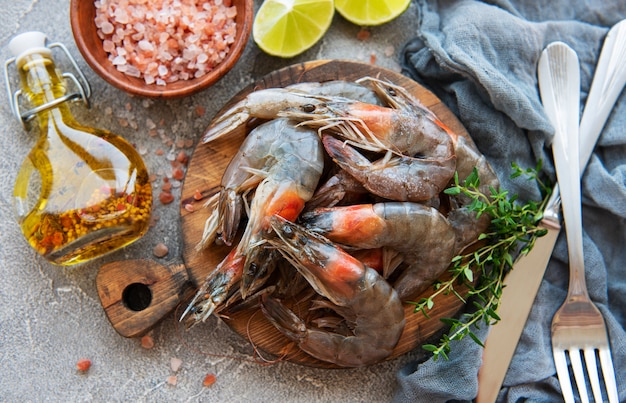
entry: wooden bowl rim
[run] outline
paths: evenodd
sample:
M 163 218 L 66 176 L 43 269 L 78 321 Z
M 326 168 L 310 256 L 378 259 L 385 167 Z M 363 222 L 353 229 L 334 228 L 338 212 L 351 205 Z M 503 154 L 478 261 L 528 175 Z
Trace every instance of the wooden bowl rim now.
M 154 98 L 177 98 L 193 94 L 212 85 L 224 76 L 236 63 L 245 49 L 251 33 L 253 16 L 253 0 L 233 0 L 233 4 L 239 8 L 236 19 L 237 25 L 237 34 L 230 50 L 223 61 L 210 72 L 201 77 L 189 80 L 182 80 L 162 86 L 154 84 L 146 84 L 143 79 L 132 77 L 118 71 L 109 61 L 106 53 L 101 46 L 95 46 L 102 41 L 96 34 L 95 24 L 90 25 L 83 22 L 84 16 L 88 13 L 90 21 L 95 19 L 95 5 L 93 1 L 77 0 L 70 0 L 70 21 L 73 35 L 77 46 L 84 59 L 93 70 L 107 82 L 117 88 L 135 95 Z

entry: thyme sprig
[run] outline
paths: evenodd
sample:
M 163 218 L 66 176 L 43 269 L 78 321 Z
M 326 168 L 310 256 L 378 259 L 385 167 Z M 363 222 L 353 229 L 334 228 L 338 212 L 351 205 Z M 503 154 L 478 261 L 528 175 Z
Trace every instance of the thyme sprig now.
M 441 295 L 453 294 L 465 303 L 470 301 L 475 310 L 462 314 L 460 318 L 444 318 L 440 319 L 450 328 L 448 333 L 443 335 L 437 344 L 424 344 L 422 348 L 433 353 L 434 361 L 441 357 L 448 359 L 448 354 L 451 350 L 451 342 L 468 336 L 478 344 L 484 346 L 472 329 L 478 329 L 481 324 L 491 325 L 501 320 L 497 313 L 503 289 L 503 280 L 513 266 L 514 256 L 526 255 L 534 246 L 536 239 L 546 234 L 546 230 L 539 226 L 551 189 L 542 182 L 538 176 L 541 169 L 541 161 L 536 167 L 524 169 L 515 163 L 511 164 L 513 171 L 511 178 L 523 176 L 538 183 L 544 197 L 541 202 L 530 201 L 523 204 L 518 201 L 518 195 L 509 195 L 509 191 L 490 188 L 488 196 L 480 191 L 480 179 L 476 168 L 460 185 L 457 173 L 454 178 L 454 185 L 444 191 L 451 196 L 464 195 L 471 200 L 467 208 L 479 217 L 483 214 L 487 214 L 492 218 L 488 231 L 478 236 L 479 248 L 453 257 L 450 268 L 451 279 L 435 283 L 433 294 L 414 303 L 415 307 L 414 312 L 421 312 L 428 317 L 428 311 L 434 307 L 436 298 Z

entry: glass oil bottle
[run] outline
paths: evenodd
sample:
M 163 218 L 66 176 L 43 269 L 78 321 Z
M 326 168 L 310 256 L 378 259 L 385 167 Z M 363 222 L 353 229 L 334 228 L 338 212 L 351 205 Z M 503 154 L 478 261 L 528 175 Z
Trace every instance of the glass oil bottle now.
M 108 131 L 84 126 L 76 122 L 72 115 L 67 101 L 82 99 L 87 105 L 90 92 L 89 85 L 72 57 L 62 44 L 47 44 L 46 36 L 39 32 L 28 32 L 14 37 L 9 45 L 14 56 L 5 63 L 5 77 L 13 114 L 38 137 L 37 142 L 24 161 L 17 175 L 13 196 L 18 221 L 25 238 L 35 250 L 52 263 L 60 265 L 72 265 L 95 258 L 129 244 L 143 236 L 149 227 L 152 205 L 152 192 L 148 173 L 141 157 L 126 140 Z M 59 73 L 52 56 L 52 49 L 57 47 L 63 50 L 80 77 L 80 82 L 72 73 Z M 13 93 L 10 86 L 9 67 L 12 63 L 17 68 L 21 89 Z M 78 87 L 78 92 L 68 93 L 65 77 Z M 20 101 L 27 103 L 31 110 L 21 113 Z

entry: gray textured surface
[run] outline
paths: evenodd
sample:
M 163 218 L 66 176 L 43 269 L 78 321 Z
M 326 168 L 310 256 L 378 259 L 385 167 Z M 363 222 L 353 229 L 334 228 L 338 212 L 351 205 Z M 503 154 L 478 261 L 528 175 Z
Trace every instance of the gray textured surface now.
M 96 271 L 104 262 L 142 257 L 152 258 L 152 248 L 161 241 L 169 247 L 169 254 L 160 261 L 165 264 L 182 262 L 177 203 L 180 189 L 175 189 L 176 201 L 168 206 L 155 202 L 155 213 L 160 219 L 144 238 L 127 248 L 103 259 L 75 268 L 62 268 L 50 265 L 30 249 L 13 217 L 11 194 L 18 168 L 35 141 L 11 116 L 4 86 L 0 106 L 0 170 L 0 259 L 0 401 L 343 401 L 389 401 L 396 387 L 395 374 L 402 365 L 420 353 L 414 352 L 395 360 L 366 368 L 350 370 L 323 370 L 304 367 L 285 362 L 266 366 L 255 364 L 250 344 L 215 319 L 186 333 L 176 329 L 173 314 L 154 329 L 155 348 L 144 350 L 138 340 L 121 338 L 111 327 L 100 305 L 95 288 Z M 241 88 L 274 69 L 302 61 L 331 58 L 369 61 L 373 53 L 378 65 L 399 70 L 397 62 L 401 46 L 414 35 L 415 10 L 413 6 L 400 18 L 389 24 L 371 30 L 372 37 L 365 43 L 356 39 L 358 28 L 336 16 L 330 31 L 318 45 L 293 60 L 281 60 L 264 55 L 251 40 L 237 67 L 215 86 L 194 96 L 170 102 L 132 98 L 107 84 L 88 68 L 76 48 L 71 34 L 68 1 L 2 0 L 0 10 L 0 55 L 3 61 L 9 57 L 7 44 L 15 34 L 31 30 L 42 30 L 51 40 L 65 43 L 84 69 L 93 88 L 92 110 L 74 108 L 78 121 L 122 134 L 145 153 L 144 157 L 150 171 L 160 178 L 155 184 L 155 197 L 163 177 L 170 173 L 169 150 L 160 137 L 150 137 L 145 126 L 147 118 L 157 122 L 164 118 L 164 133 L 174 140 L 196 140 L 214 113 Z M 167 385 L 166 378 L 173 374 L 169 364 L 172 356 L 183 360 L 176 386 Z M 87 374 L 78 374 L 74 365 L 80 357 L 89 357 L 94 364 Z M 206 373 L 216 373 L 218 382 L 211 388 L 202 388 L 202 381 Z M 207 109 L 201 117 L 194 113 L 198 105 Z M 156 149 L 164 149 L 165 155 L 157 156 Z M 123 128 L 124 119 L 130 124 Z

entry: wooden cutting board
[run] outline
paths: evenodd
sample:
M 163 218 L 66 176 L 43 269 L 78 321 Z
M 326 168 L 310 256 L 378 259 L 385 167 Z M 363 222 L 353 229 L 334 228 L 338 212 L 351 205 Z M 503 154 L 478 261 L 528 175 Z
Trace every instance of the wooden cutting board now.
M 183 186 L 180 206 L 183 244 L 183 264 L 167 268 L 153 261 L 124 261 L 109 263 L 101 268 L 97 277 L 97 287 L 103 307 L 114 328 L 125 337 L 139 337 L 180 304 L 186 305 L 196 288 L 203 282 L 207 275 L 229 252 L 228 248 L 214 246 L 199 252 L 195 247 L 201 238 L 205 222 L 211 212 L 201 206 L 207 199 L 218 192 L 223 171 L 241 144 L 246 134 L 243 127 L 227 137 L 207 144 L 198 143 L 190 161 Z M 323 60 L 293 65 L 271 73 L 244 89 L 230 100 L 217 115 L 254 90 L 273 87 L 282 87 L 299 82 L 315 82 L 333 80 L 353 81 L 365 76 L 378 77 L 404 87 L 428 107 L 457 134 L 470 138 L 458 119 L 433 93 L 401 74 L 372 65 L 353 61 Z M 258 308 L 253 307 L 230 315 L 225 321 L 232 329 L 264 351 L 300 364 L 328 368 L 337 367 L 332 364 L 322 362 L 302 352 L 268 322 Z M 453 295 L 443 295 L 438 298 L 429 319 L 420 313 L 413 313 L 413 305 L 405 304 L 406 327 L 390 359 L 400 356 L 417 347 L 439 332 L 443 326 L 440 318 L 454 316 L 462 307 L 462 303 Z M 415 298 L 415 302 L 433 291 L 428 290 Z

